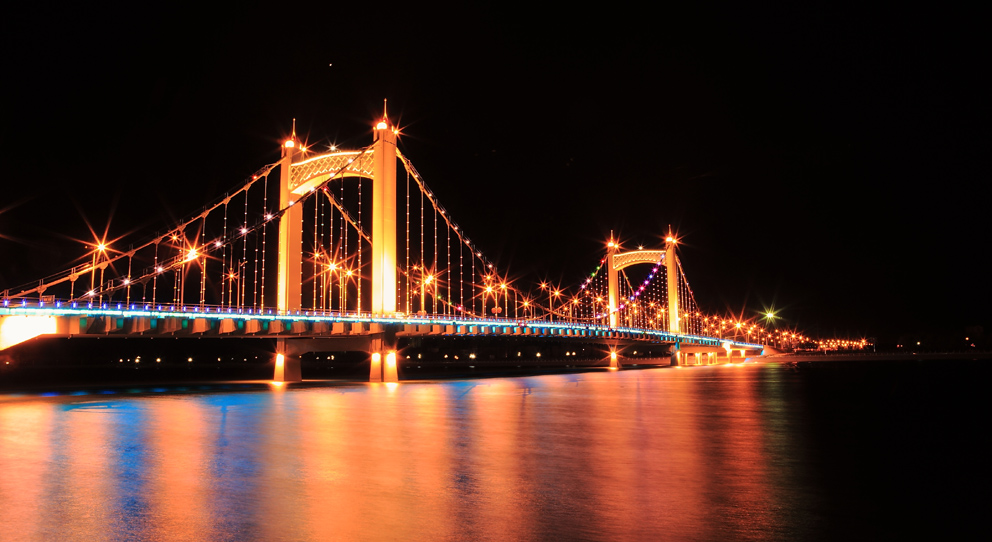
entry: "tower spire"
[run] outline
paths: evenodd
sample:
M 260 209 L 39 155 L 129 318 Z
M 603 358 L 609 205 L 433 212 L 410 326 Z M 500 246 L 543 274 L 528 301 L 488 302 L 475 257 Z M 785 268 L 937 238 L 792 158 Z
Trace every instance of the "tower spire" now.
M 383 115 L 380 121 L 375 126 L 376 130 L 389 130 L 389 125 L 387 115 L 387 101 L 388 100 L 384 99 L 383 110 Z

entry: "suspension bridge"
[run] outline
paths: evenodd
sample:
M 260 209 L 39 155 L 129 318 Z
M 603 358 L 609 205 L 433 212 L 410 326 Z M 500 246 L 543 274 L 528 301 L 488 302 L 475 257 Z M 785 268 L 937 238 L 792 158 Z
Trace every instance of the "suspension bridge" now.
M 600 260 L 589 262 L 584 280 L 568 288 L 544 282 L 530 290 L 519 286 L 470 239 L 397 146 L 398 131 L 385 114 L 373 129 L 373 143 L 365 148 L 313 154 L 293 135 L 282 144 L 280 160 L 264 167 L 181 223 L 121 249 L 97 241 L 78 264 L 28 284 L 0 291 L 0 351 L 27 341 L 56 337 L 193 337 L 225 339 L 268 337 L 276 340 L 275 381 L 299 381 L 302 377 L 299 355 L 311 352 L 356 351 L 368 353 L 370 381 L 396 381 L 410 345 L 440 337 L 458 338 L 464 346 L 483 341 L 519 339 L 601 345 L 609 368 L 621 368 L 624 347 L 646 345 L 664 352 L 675 365 L 708 363 L 762 349 L 762 344 L 711 336 L 677 257 L 678 240 L 670 231 L 662 248 L 627 250 L 611 237 Z M 634 265 L 642 268 L 643 278 L 633 278 L 626 270 Z

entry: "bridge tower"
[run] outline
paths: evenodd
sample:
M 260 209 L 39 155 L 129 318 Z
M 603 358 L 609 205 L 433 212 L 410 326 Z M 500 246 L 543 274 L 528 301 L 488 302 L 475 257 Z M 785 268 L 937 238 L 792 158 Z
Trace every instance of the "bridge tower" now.
M 279 219 L 278 258 L 277 308 L 280 313 L 301 310 L 302 282 L 302 249 L 303 205 L 293 205 L 298 197 L 291 192 L 291 166 L 294 159 L 300 153 L 297 146 L 294 120 L 294 129 L 292 135 L 282 146 L 282 156 L 279 162 L 280 173 L 279 188 L 279 209 L 287 209 Z
M 374 127 L 374 142 L 371 149 L 373 190 L 372 199 L 372 232 L 371 236 L 372 266 L 371 287 L 372 291 L 371 312 L 375 315 L 386 315 L 395 313 L 397 305 L 397 201 L 396 190 L 397 130 L 390 125 L 384 108 L 383 118 Z M 279 220 L 277 310 L 283 314 L 302 310 L 303 204 L 295 204 L 318 183 L 319 178 L 311 178 L 296 187 L 293 177 L 294 162 L 303 157 L 296 140 L 295 125 L 293 134 L 283 145 L 280 163 L 279 208 L 284 211 Z M 395 333 L 387 329 L 371 340 L 370 352 L 372 359 L 370 381 L 397 381 L 395 342 Z M 300 359 L 292 353 L 305 351 L 307 339 L 278 339 L 275 381 L 297 381 L 301 380 Z M 343 170 L 342 176 L 357 174 Z
M 611 238 L 608 244 L 608 254 L 607 258 L 608 276 L 608 305 L 609 325 L 611 329 L 617 327 L 617 313 L 619 306 L 618 269 L 616 266 L 616 255 L 620 245 L 613 238 L 611 232 Z
M 396 277 L 397 259 L 396 239 L 397 228 L 396 165 L 397 156 L 396 139 L 396 130 L 390 126 L 384 109 L 383 119 L 375 126 L 373 174 L 372 247 L 372 313 L 382 315 L 396 313 L 397 293 L 397 281 Z
M 666 240 L 665 260 L 669 310 L 669 331 L 672 333 L 680 333 L 681 329 L 681 316 L 678 295 L 678 285 L 679 271 L 676 254 L 676 248 L 677 240 L 670 230 Z
M 396 312 L 397 296 L 396 269 L 397 261 L 396 241 L 397 237 L 396 164 L 397 156 L 396 139 L 397 131 L 390 125 L 384 110 L 383 118 L 375 125 L 372 152 L 372 233 L 371 238 L 372 260 L 372 301 L 371 312 L 379 316 Z M 294 204 L 316 183 L 314 178 L 299 186 L 294 185 L 292 170 L 295 161 L 302 157 L 294 130 L 293 135 L 284 143 L 280 163 L 280 191 L 279 208 L 284 210 L 279 222 L 277 308 L 280 313 L 294 312 L 302 309 L 303 206 Z M 342 175 L 356 175 L 346 171 Z
M 608 246 L 607 264 L 608 270 L 608 300 L 609 324 L 611 328 L 616 328 L 618 323 L 617 314 L 620 305 L 619 294 L 619 271 L 631 265 L 643 263 L 656 264 L 661 263 L 666 266 L 668 297 L 669 323 L 669 333 L 680 333 L 680 310 L 678 296 L 678 267 L 675 247 L 677 240 L 670 232 L 666 239 L 666 247 L 664 251 L 652 250 L 641 250 L 619 253 L 620 246 L 618 242 L 611 237 Z

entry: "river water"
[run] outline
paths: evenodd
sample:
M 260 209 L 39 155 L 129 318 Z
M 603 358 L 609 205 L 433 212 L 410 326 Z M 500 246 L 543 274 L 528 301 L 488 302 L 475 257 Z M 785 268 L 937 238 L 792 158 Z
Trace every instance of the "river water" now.
M 947 365 L 899 365 L 808 370 L 772 363 L 384 384 L 359 383 L 205 393 L 170 389 L 135 395 L 90 391 L 0 396 L 0 540 L 873 540 L 934 535 L 956 538 L 982 527 L 989 503 L 986 443 L 988 406 L 979 380 L 990 376 L 985 364 L 963 363 Z

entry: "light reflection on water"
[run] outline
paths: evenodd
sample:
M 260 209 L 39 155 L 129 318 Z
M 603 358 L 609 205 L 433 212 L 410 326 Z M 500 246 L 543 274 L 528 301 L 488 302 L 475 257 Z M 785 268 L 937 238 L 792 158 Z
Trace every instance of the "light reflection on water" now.
M 681 370 L 663 369 L 383 385 L 377 384 L 264 391 L 117 397 L 20 398 L 0 405 L 0 520 L 4 539 L 219 540 L 526 540 L 543 539 L 618 540 L 680 539 L 691 540 L 787 540 L 816 538 L 821 521 L 816 512 L 824 495 L 813 487 L 802 409 L 791 375 L 775 364 L 739 367 L 704 367 Z

